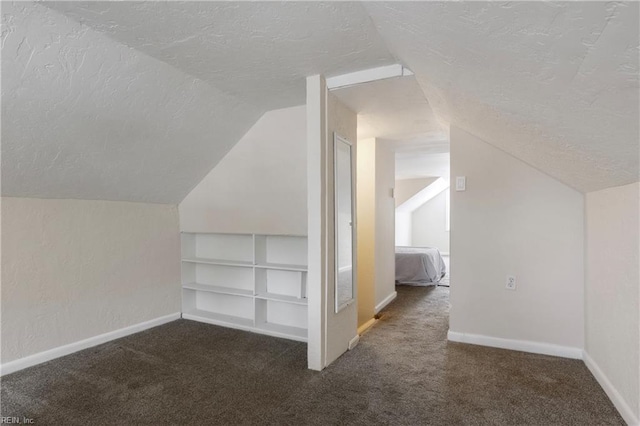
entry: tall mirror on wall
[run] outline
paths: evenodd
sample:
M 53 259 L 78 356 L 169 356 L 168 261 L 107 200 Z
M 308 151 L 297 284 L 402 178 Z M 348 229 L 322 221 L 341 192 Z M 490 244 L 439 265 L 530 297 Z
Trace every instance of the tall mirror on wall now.
M 335 215 L 335 263 L 336 267 L 335 294 L 335 312 L 339 312 L 355 300 L 354 287 L 355 278 L 354 257 L 353 197 L 352 164 L 352 144 L 341 136 L 334 134 L 334 181 L 335 189 L 334 193 Z

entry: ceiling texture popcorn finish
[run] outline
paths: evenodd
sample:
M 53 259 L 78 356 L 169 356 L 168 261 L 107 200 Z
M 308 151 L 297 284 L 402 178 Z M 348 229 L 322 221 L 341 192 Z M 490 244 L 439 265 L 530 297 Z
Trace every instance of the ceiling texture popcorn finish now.
M 307 76 L 320 73 L 331 76 L 394 63 L 395 59 L 389 52 L 362 5 L 356 2 L 150 2 L 52 2 L 47 5 L 118 41 L 212 84 L 217 88 L 268 110 L 304 104 L 305 100 Z
M 178 203 L 206 175 L 265 111 L 305 103 L 305 76 L 321 73 L 328 77 L 399 62 L 416 74 L 398 86 L 393 103 L 405 101 L 422 121 L 402 116 L 404 126 L 423 133 L 440 155 L 450 122 L 583 192 L 638 181 L 638 3 L 542 2 L 482 3 L 388 2 L 55 2 L 29 3 L 2 3 L 2 193 L 6 196 L 97 199 L 167 203 Z M 402 135 L 375 121 L 382 103 L 355 105 L 372 126 L 411 155 L 418 136 Z
M 400 140 L 420 134 L 431 133 L 439 133 L 444 140 L 448 139 L 448 127 L 446 123 L 440 122 L 433 112 L 420 87 L 413 76 L 380 80 L 368 83 L 356 85 L 334 91 L 335 95 L 352 110 L 358 113 L 358 138 L 370 138 L 375 137 L 394 140 Z
M 179 203 L 218 162 L 266 110 L 305 103 L 305 76 L 316 73 L 343 73 L 394 62 L 363 8 L 357 3 L 328 4 L 316 3 L 143 2 L 47 2 L 39 4 L 27 3 L 3 4 L 2 65 L 2 190 L 4 196 L 97 199 L 169 203 Z
M 2 195 L 41 198 L 99 199 L 161 203 L 177 203 L 186 195 L 238 140 L 261 114 L 260 110 L 166 64 L 118 43 L 54 11 L 29 3 L 2 3 Z
M 395 174 L 398 179 L 432 176 L 439 176 L 449 179 L 449 139 L 448 124 L 441 121 L 434 113 L 416 80 L 413 76 L 374 81 L 370 83 L 357 85 L 334 91 L 335 95 L 354 111 L 358 113 L 358 138 L 363 139 L 375 137 L 394 151 L 396 166 Z
M 638 71 L 639 3 L 569 2 L 366 2 L 365 6 L 390 49 L 415 75 L 431 106 L 442 120 L 456 125 L 580 191 L 586 192 L 639 181 Z

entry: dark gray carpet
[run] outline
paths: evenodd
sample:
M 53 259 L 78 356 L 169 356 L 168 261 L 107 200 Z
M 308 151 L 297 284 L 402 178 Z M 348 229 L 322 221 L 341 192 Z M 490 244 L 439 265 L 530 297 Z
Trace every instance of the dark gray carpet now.
M 23 416 L 34 419 L 37 425 L 159 425 L 172 424 L 229 425 L 234 424 L 317 425 L 624 425 L 623 421 L 582 362 L 578 361 L 447 342 L 448 316 L 448 288 L 398 287 L 398 299 L 384 311 L 383 317 L 361 340 L 359 345 L 321 373 L 306 370 L 306 345 L 300 343 L 181 320 L 6 376 L 2 382 L 2 416 Z

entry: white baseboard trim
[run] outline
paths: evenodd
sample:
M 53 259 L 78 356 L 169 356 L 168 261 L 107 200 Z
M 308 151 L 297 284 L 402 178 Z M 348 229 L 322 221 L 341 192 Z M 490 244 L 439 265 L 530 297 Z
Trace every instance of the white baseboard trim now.
M 42 363 L 85 349 L 95 346 L 161 325 L 178 319 L 182 316 L 179 312 L 157 318 L 103 334 L 51 349 L 22 358 L 5 363 L 0 365 L 0 376 L 8 374 Z
M 356 336 L 351 339 L 348 345 L 348 350 L 351 350 L 356 347 L 360 339 L 360 337 L 357 333 Z
M 377 320 L 374 318 L 372 318 L 364 324 L 359 327 L 358 327 L 357 331 L 358 335 L 362 335 L 363 334 L 367 331 L 374 325 Z
M 456 332 L 448 330 L 448 341 L 465 343 L 526 352 L 575 359 L 582 359 L 583 352 L 582 349 L 545 343 L 520 340 L 507 339 L 481 335 Z
M 592 374 L 603 389 L 618 411 L 625 421 L 630 426 L 640 426 L 640 420 L 634 414 L 630 406 L 626 402 L 617 390 L 597 364 L 589 355 L 585 350 L 583 353 L 583 359 L 587 367 Z
M 393 291 L 392 293 L 387 296 L 384 300 L 377 305 L 376 305 L 374 310 L 375 314 L 379 313 L 381 310 L 394 300 L 397 296 L 397 292 Z

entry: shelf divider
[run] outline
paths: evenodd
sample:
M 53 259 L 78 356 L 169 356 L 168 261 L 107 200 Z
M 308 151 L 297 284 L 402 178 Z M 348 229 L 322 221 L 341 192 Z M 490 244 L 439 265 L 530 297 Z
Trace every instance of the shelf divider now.
M 300 272 L 307 272 L 308 268 L 306 265 L 283 264 L 269 263 L 255 264 L 256 268 L 266 269 L 283 270 L 295 271 Z
M 255 298 L 263 300 L 271 300 L 276 301 L 296 304 L 301 305 L 307 305 L 307 298 L 300 298 L 293 296 L 284 295 L 264 292 L 259 292 L 261 293 L 256 293 Z
M 188 257 L 182 259 L 183 262 L 207 264 L 225 266 L 254 267 L 253 263 L 250 261 L 228 260 L 222 259 L 198 258 L 199 257 Z
M 218 286 L 191 282 L 183 285 L 183 289 L 187 289 L 199 291 L 203 291 L 222 294 L 234 295 L 252 297 L 255 293 L 251 290 L 241 289 L 229 287 Z
M 182 318 L 192 320 L 203 322 L 215 325 L 220 325 L 227 326 L 231 328 L 237 328 L 251 331 L 254 327 L 254 321 L 250 319 L 228 315 L 220 314 L 208 311 L 195 309 L 182 313 Z

